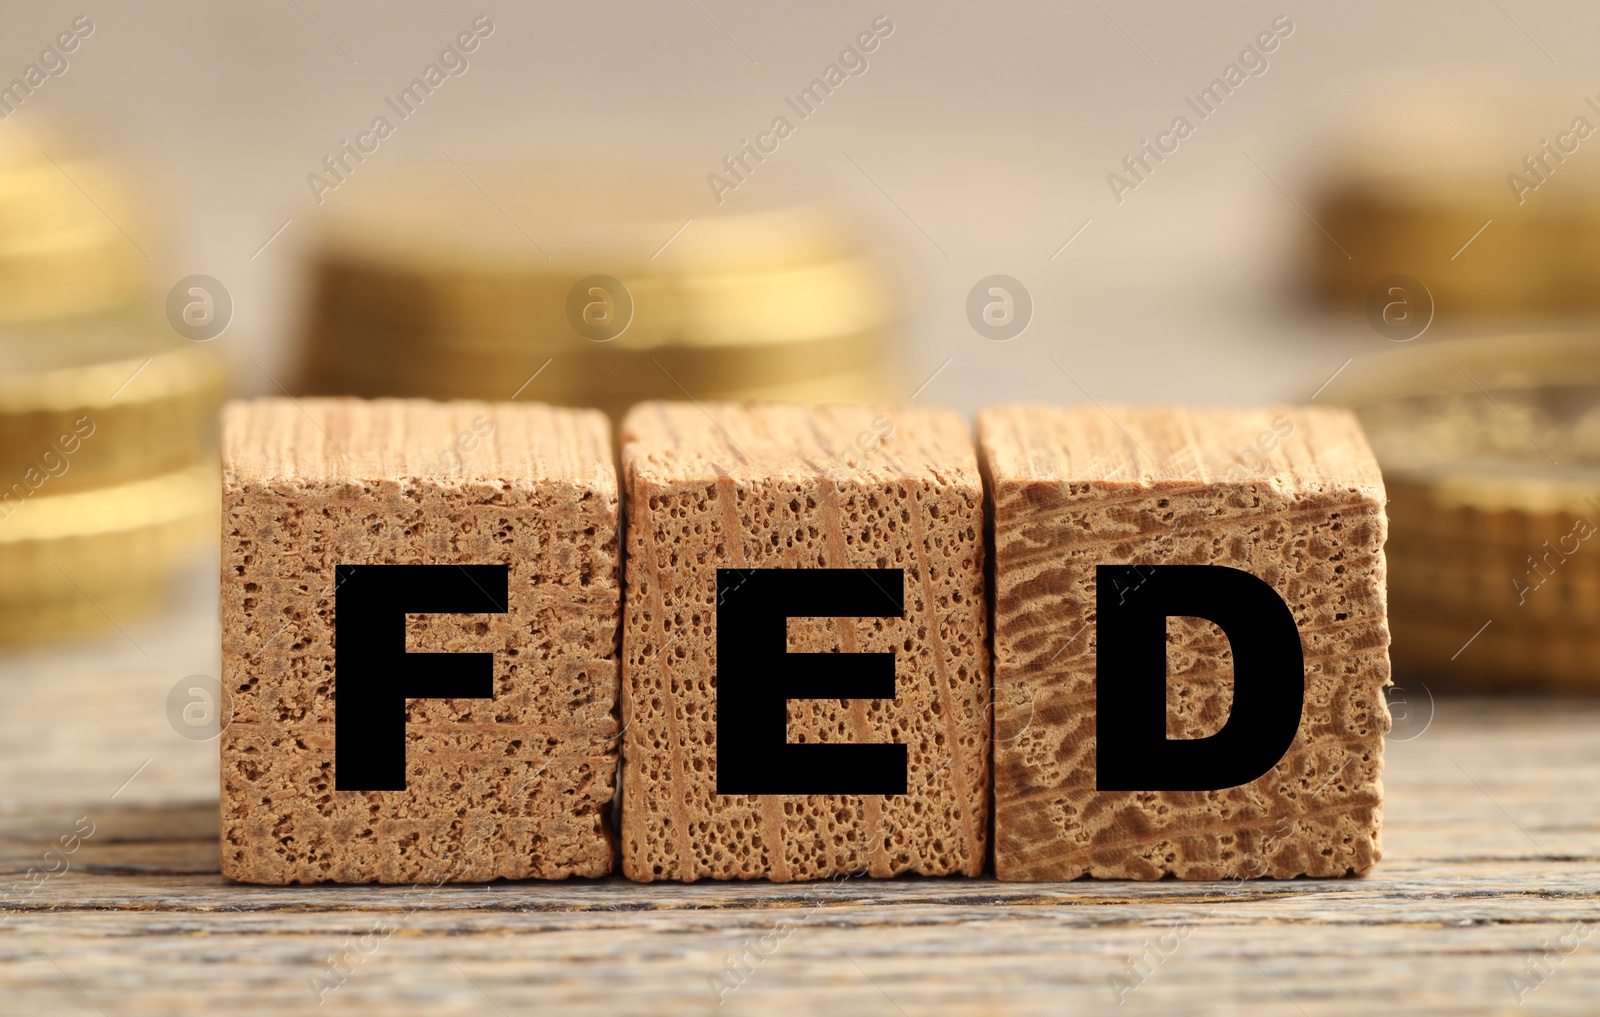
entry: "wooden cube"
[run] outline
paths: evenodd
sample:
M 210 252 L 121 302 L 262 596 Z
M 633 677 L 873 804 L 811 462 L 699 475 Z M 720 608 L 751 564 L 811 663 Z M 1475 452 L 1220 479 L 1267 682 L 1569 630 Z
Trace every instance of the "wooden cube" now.
M 1329 876 L 1366 872 L 1380 858 L 1382 740 L 1390 720 L 1382 689 L 1389 683 L 1384 556 L 1384 488 L 1375 460 L 1355 418 L 1343 411 L 1295 406 L 1256 411 L 1019 406 L 988 409 L 978 416 L 979 446 L 993 511 L 995 702 L 995 866 L 1004 881 L 1068 880 L 1084 876 L 1131 879 Z M 1304 700 L 1300 724 L 1286 755 L 1262 777 L 1226 790 L 1097 790 L 1097 565 L 1225 565 L 1254 574 L 1282 598 L 1298 628 L 1304 663 Z M 1188 616 L 1167 618 L 1167 739 L 1199 739 L 1217 732 L 1233 710 L 1233 647 L 1216 625 Z
M 222 873 L 261 884 L 324 881 L 406 883 L 603 875 L 613 867 L 613 838 L 606 825 L 615 789 L 620 599 L 617 486 L 607 422 L 600 413 L 524 405 L 410 400 L 266 399 L 230 404 L 223 414 L 222 686 L 232 695 L 232 718 L 221 739 Z M 365 618 L 375 625 L 373 638 L 355 626 Z
M 816 879 L 843 874 L 979 874 L 985 865 L 990 763 L 982 484 L 968 427 L 951 413 L 885 407 L 647 403 L 634 408 L 621 425 L 628 522 L 624 637 L 622 871 L 635 880 L 721 878 Z M 771 670 L 719 669 L 719 643 L 743 634 L 738 628 L 719 631 L 719 618 L 735 607 L 763 607 L 767 590 L 792 579 L 771 570 L 802 570 L 801 579 L 866 591 L 866 597 L 815 600 L 807 614 L 750 626 L 752 637 L 777 654 Z M 719 728 L 719 703 L 787 681 L 790 692 L 760 731 L 769 745 L 786 736 L 798 762 L 718 774 L 718 739 L 752 735 L 742 728 Z M 873 759 L 901 752 L 904 793 L 798 793 L 819 776 L 805 761 L 839 757 L 833 746 L 866 744 Z M 783 665 L 801 653 L 892 654 L 892 688 L 873 687 L 879 698 L 845 697 L 843 674 L 864 660 L 799 658 L 795 676 L 785 679 Z M 796 793 L 719 793 L 718 788 L 785 787 Z M 882 585 L 881 602 L 865 583 Z

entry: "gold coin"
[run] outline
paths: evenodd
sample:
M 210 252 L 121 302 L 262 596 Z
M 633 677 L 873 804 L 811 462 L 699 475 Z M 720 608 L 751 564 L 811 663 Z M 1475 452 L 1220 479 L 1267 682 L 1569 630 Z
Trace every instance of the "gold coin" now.
M 25 321 L 71 314 L 98 312 L 125 305 L 137 297 L 144 278 L 139 256 L 126 237 L 107 224 L 104 229 L 93 225 L 76 227 L 47 236 L 0 244 L 0 321 Z
M 63 158 L 51 163 L 40 152 L 38 162 L 0 168 L 0 243 L 7 245 L 83 226 L 101 228 L 130 217 L 132 203 L 119 173 L 103 159 Z
M 0 498 L 32 498 L 35 492 L 60 493 L 168 472 L 208 456 L 214 444 L 214 416 L 222 397 L 225 377 L 220 363 L 208 348 L 173 337 L 164 322 L 136 311 L 12 326 L 0 331 Z
M 1600 610 L 1600 336 L 1523 336 L 1404 347 L 1350 366 L 1328 389 L 1327 397 L 1356 408 L 1383 468 L 1389 499 L 1388 557 L 1393 657 L 1397 668 L 1432 676 L 1436 688 L 1600 688 L 1600 657 L 1591 652 L 1593 619 Z
M 790 342 L 889 327 L 896 315 L 892 287 L 884 271 L 871 258 L 855 257 L 764 270 L 690 276 L 632 273 L 608 265 L 589 273 L 575 269 L 563 274 L 531 274 L 513 279 L 475 278 L 440 279 L 340 262 L 326 262 L 320 267 L 316 315 L 325 321 L 365 326 L 443 345 L 552 347 L 577 334 L 569 318 L 569 297 L 582 278 L 602 274 L 621 284 L 632 318 L 610 342 L 639 349 L 673 344 L 732 345 Z
M 379 340 L 349 341 L 350 332 L 319 328 L 313 333 L 311 371 L 304 383 L 313 391 L 358 394 L 396 394 L 443 398 L 508 399 L 526 389 L 526 397 L 572 405 L 631 402 L 654 398 L 755 398 L 759 393 L 803 386 L 820 379 L 882 374 L 886 355 L 884 338 L 870 333 L 815 341 L 730 347 L 667 346 L 638 350 L 569 337 L 565 346 L 523 352 L 514 350 L 476 351 Z
M 707 210 L 703 199 L 656 178 L 620 173 L 473 170 L 401 179 L 367 189 L 331 216 L 316 270 L 315 296 L 306 332 L 304 385 L 317 393 L 504 399 L 528 386 L 528 397 L 574 405 L 624 406 L 650 398 L 743 398 L 771 392 L 878 392 L 899 319 L 897 294 L 881 261 L 847 220 L 832 208 L 804 204 Z
M 683 276 L 762 271 L 845 257 L 863 250 L 863 238 L 835 209 L 808 203 L 761 202 L 753 195 L 737 204 L 708 207 L 700 179 L 677 179 L 613 165 L 531 166 L 501 163 L 470 169 L 460 163 L 435 173 L 411 172 L 376 178 L 328 203 L 323 249 L 351 262 L 410 269 L 425 281 L 463 278 L 512 279 L 528 275 L 600 272 Z
M 1498 314 L 1542 315 L 1600 307 L 1600 297 L 1593 286 L 1593 264 L 1580 253 L 1593 244 L 1588 238 L 1600 225 L 1600 211 L 1587 204 L 1561 202 L 1521 214 L 1501 201 L 1449 203 L 1441 194 L 1415 198 L 1370 185 L 1340 190 L 1327 195 L 1314 215 L 1344 249 L 1317 250 L 1322 291 L 1332 301 L 1359 309 L 1379 280 L 1395 275 L 1410 276 L 1429 288 L 1439 320 Z M 1469 258 L 1463 248 L 1482 230 L 1484 242 L 1471 244 Z
M 1578 117 L 1600 126 L 1600 117 L 1582 100 L 1587 84 L 1569 90 L 1478 72 L 1467 75 L 1409 70 L 1346 86 L 1342 107 L 1323 120 L 1322 192 L 1312 200 L 1311 216 L 1321 229 L 1310 248 L 1317 291 L 1333 303 L 1359 312 L 1376 283 L 1393 275 L 1410 276 L 1429 289 L 1441 323 L 1482 318 L 1535 318 L 1600 308 L 1600 288 L 1596 288 L 1595 233 L 1600 227 L 1600 164 L 1578 152 L 1592 143 L 1567 132 Z M 1574 145 L 1565 154 L 1545 142 Z
M 138 299 L 147 258 L 129 237 L 147 232 L 126 176 L 108 161 L 78 156 L 67 141 L 48 133 L 9 127 L 0 148 L 0 321 L 17 321 L 101 311 Z
M 102 593 L 92 600 L 83 594 L 57 599 L 36 599 L 24 602 L 0 603 L 0 645 L 31 646 L 97 633 L 129 619 L 153 613 L 166 599 L 165 579 L 160 581 Z
M 107 617 L 120 620 L 119 612 L 154 601 L 176 567 L 215 539 L 220 487 L 215 465 L 209 464 L 107 488 L 56 494 L 43 490 L 22 502 L 0 501 L 0 571 L 7 579 L 0 587 L 0 641 L 29 641 L 111 624 Z

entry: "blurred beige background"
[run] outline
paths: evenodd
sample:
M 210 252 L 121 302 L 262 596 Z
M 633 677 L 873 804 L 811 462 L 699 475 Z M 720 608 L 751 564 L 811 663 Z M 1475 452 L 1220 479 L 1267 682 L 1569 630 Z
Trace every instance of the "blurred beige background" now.
M 1291 288 L 1309 245 L 1329 243 L 1307 219 L 1331 123 L 1382 103 L 1356 84 L 1378 72 L 1434 66 L 1500 76 L 1548 100 L 1526 130 L 1528 148 L 1568 122 L 1593 84 L 1600 12 L 1585 3 L 1191 5 L 1142 3 L 861 5 L 701 2 L 470 5 L 289 0 L 231 4 L 177 2 L 83 8 L 45 3 L 8 5 L 0 38 L 0 81 L 14 76 L 81 13 L 97 25 L 62 76 L 51 79 L 1 126 L 61 120 L 142 168 L 163 213 L 156 236 L 139 236 L 159 281 L 205 272 L 232 290 L 237 317 L 218 345 L 247 391 L 273 391 L 265 372 L 285 372 L 303 304 L 302 261 L 328 208 L 385 173 L 513 153 L 638 158 L 637 152 L 670 152 L 664 171 L 681 184 L 686 217 L 715 207 L 705 179 L 881 13 L 896 25 L 859 78 L 852 78 L 727 200 L 730 205 L 782 192 L 836 196 L 869 217 L 890 244 L 911 295 L 906 395 L 952 357 L 923 396 L 966 410 L 997 400 L 1083 398 L 1052 357 L 1096 400 L 1240 402 L 1305 399 L 1346 357 L 1386 346 L 1362 321 L 1326 323 L 1298 311 Z M 452 78 L 319 207 L 305 179 L 481 13 L 496 25 L 460 78 Z M 1018 278 L 1031 290 L 1036 316 L 1023 336 L 1003 344 L 978 337 L 965 320 L 965 295 L 977 279 L 998 272 Z M 1184 105 L 1280 15 L 1296 27 L 1251 79 L 1203 123 Z M 1196 121 L 1195 133 L 1119 206 L 1105 177 L 1181 113 Z M 1428 117 L 1417 135 L 1450 126 Z

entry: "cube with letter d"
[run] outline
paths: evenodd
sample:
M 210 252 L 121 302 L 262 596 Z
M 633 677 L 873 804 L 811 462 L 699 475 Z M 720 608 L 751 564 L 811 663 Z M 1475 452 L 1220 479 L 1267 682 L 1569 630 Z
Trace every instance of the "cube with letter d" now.
M 1363 874 L 1380 858 L 1382 739 L 1390 723 L 1382 688 L 1389 683 L 1384 556 L 1384 490 L 1375 460 L 1355 418 L 1344 411 L 1293 406 L 1258 411 L 1017 406 L 988 409 L 979 415 L 979 444 L 994 517 L 995 865 L 999 879 L 1025 880 L 1289 877 Z

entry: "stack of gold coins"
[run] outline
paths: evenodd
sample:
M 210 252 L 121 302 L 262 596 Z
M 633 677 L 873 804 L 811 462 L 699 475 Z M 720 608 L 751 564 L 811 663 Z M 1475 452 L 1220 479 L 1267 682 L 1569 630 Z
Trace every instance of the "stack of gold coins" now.
M 124 229 L 140 229 L 122 176 L 107 162 L 72 156 L 58 141 L 12 136 L 0 152 L 0 499 L 0 644 L 34 642 L 115 626 L 157 603 L 175 568 L 215 537 L 216 492 L 212 424 L 224 381 L 219 363 L 204 346 L 179 338 L 159 314 L 140 304 L 146 293 L 145 257 Z
M 1546 336 L 1475 340 L 1402 348 L 1346 369 L 1328 390 L 1328 396 L 1356 407 L 1383 467 L 1390 502 L 1388 556 L 1392 652 L 1398 675 L 1416 674 L 1435 688 L 1600 690 L 1600 459 L 1600 336 Z
M 80 156 L 52 136 L 17 133 L 0 146 L 0 321 L 19 321 L 98 311 L 124 305 L 138 297 L 144 282 L 144 256 L 122 230 L 139 228 L 123 178 L 105 160 Z
M 302 383 L 309 392 L 503 400 L 517 397 L 560 404 L 598 406 L 615 415 L 643 399 L 879 399 L 896 395 L 887 378 L 898 307 L 887 274 L 874 252 L 838 213 L 812 205 L 723 212 L 701 192 L 669 195 L 633 180 L 549 173 L 468 172 L 459 165 L 443 174 L 380 182 L 358 193 L 328 195 L 331 226 L 318 256 Z
M 1308 232 L 1315 290 L 1330 304 L 1375 318 L 1382 314 L 1391 285 L 1399 285 L 1409 301 L 1420 283 L 1430 297 L 1426 310 L 1445 326 L 1494 318 L 1512 323 L 1596 313 L 1600 301 L 1600 163 L 1589 150 L 1600 145 L 1600 98 L 1584 95 L 1589 85 L 1576 80 L 1571 89 L 1529 89 L 1527 82 L 1409 71 L 1404 77 L 1388 76 L 1344 97 L 1352 124 L 1339 127 L 1337 115 L 1320 135 L 1323 181 L 1309 211 L 1321 232 Z

